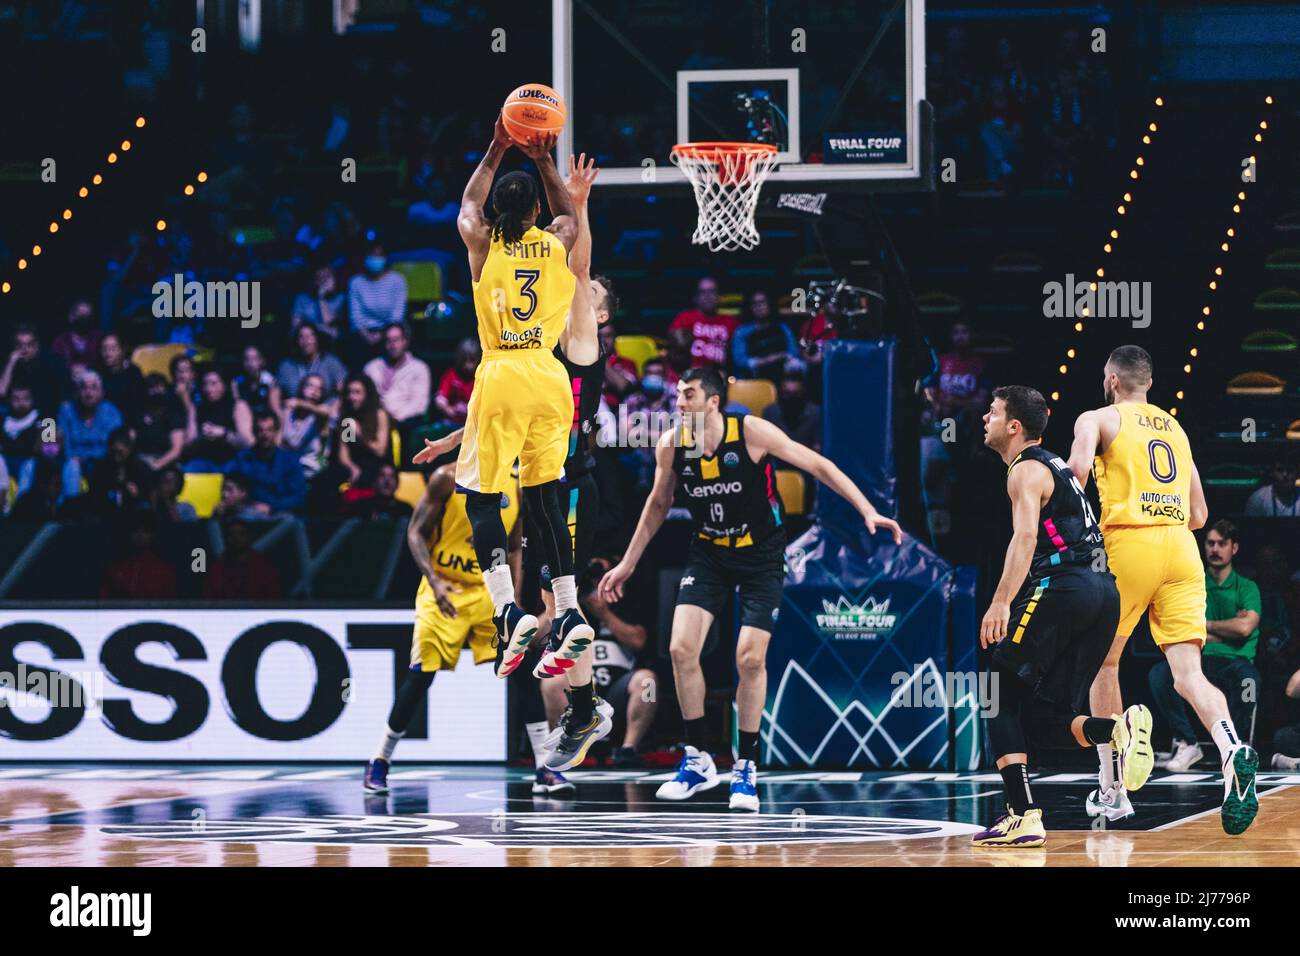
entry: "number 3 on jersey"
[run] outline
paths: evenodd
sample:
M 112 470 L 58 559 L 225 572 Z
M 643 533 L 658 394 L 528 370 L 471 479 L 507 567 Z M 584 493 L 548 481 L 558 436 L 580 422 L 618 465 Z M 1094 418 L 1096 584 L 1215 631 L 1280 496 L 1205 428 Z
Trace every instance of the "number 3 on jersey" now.
M 520 289 L 520 294 L 528 299 L 528 307 L 524 312 L 517 308 L 512 308 L 512 316 L 519 321 L 527 321 L 533 314 L 538 304 L 537 293 L 531 288 L 541 275 L 540 270 L 534 270 L 516 269 L 514 275 L 516 279 L 522 279 L 523 283 Z

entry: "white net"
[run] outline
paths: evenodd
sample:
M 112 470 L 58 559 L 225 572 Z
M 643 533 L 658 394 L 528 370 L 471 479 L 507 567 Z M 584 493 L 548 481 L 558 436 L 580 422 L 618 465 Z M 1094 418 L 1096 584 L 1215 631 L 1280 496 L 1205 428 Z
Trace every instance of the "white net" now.
M 777 162 L 777 149 L 763 144 L 683 144 L 674 148 L 670 157 L 692 183 L 698 209 L 698 219 L 692 242 L 697 245 L 707 245 L 712 252 L 750 250 L 759 244 L 760 236 L 755 225 L 755 214 L 761 186 Z

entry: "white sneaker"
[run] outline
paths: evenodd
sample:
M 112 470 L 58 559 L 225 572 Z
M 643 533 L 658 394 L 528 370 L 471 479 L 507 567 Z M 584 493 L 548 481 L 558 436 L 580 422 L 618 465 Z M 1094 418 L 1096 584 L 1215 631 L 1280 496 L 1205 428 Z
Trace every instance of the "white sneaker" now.
M 1105 790 L 1098 789 L 1090 792 L 1085 802 L 1085 811 L 1090 818 L 1104 816 L 1109 822 L 1117 822 L 1133 816 L 1135 812 L 1125 790 L 1117 785 Z
M 1272 768 L 1287 771 L 1295 771 L 1300 770 L 1300 757 L 1292 757 L 1279 753 L 1275 753 L 1272 759 Z
M 687 744 L 685 753 L 678 765 L 675 777 L 661 785 L 655 794 L 658 799 L 679 801 L 687 799 L 696 792 L 713 788 L 721 783 L 712 756 Z
M 1185 772 L 1202 759 L 1204 755 L 1202 748 L 1196 742 L 1175 741 L 1173 747 L 1173 754 L 1165 765 L 1165 769 L 1174 772 Z
M 757 778 L 757 767 L 755 762 L 750 760 L 737 760 L 733 765 L 731 776 L 729 806 L 730 810 L 742 810 L 757 812 L 761 806 L 756 788 Z

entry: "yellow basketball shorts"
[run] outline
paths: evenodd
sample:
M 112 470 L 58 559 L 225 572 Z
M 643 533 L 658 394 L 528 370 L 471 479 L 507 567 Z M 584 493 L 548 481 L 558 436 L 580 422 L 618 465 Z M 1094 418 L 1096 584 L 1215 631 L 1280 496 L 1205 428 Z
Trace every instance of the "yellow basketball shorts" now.
M 448 618 L 438 606 L 430 587 L 422 586 L 416 597 L 416 612 L 410 660 L 411 669 L 427 672 L 455 669 L 466 641 L 473 653 L 475 665 L 495 660 L 493 611 L 494 607 L 487 589 L 483 584 L 455 584 L 460 590 L 451 592 L 450 600 L 457 613 L 455 618 Z
M 1129 637 L 1144 612 L 1150 609 L 1150 627 L 1155 644 L 1161 646 L 1194 640 L 1204 643 L 1206 636 L 1206 592 L 1204 571 L 1195 537 L 1187 526 L 1125 527 L 1112 528 L 1103 532 L 1109 567 L 1117 582 L 1121 608 L 1118 635 Z
M 476 373 L 456 469 L 456 485 L 467 490 L 488 493 L 509 491 L 515 486 L 511 473 L 516 457 L 520 460 L 520 483 L 527 488 L 562 478 L 574 413 L 572 386 L 563 365 L 547 351 L 535 356 L 486 354 Z

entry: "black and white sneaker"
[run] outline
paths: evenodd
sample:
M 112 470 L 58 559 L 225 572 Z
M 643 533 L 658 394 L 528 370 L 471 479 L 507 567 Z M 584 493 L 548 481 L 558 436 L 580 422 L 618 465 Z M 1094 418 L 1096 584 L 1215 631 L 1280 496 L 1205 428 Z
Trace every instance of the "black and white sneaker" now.
M 560 725 L 561 735 L 556 745 L 547 758 L 545 765 L 546 769 L 560 772 L 572 769 L 584 761 L 591 746 L 608 735 L 613 729 L 613 721 L 597 710 L 593 709 L 589 720 L 581 724 L 575 719 L 573 712 L 570 708 Z
M 532 673 L 535 677 L 542 679 L 565 675 L 575 664 L 578 658 L 594 641 L 595 633 L 577 608 L 571 608 L 553 621 L 549 646 Z
M 503 679 L 511 675 L 522 663 L 529 645 L 536 639 L 539 625 L 536 617 L 522 610 L 512 602 L 503 606 L 500 612 L 493 618 L 497 631 L 497 657 L 495 665 L 496 676 Z

